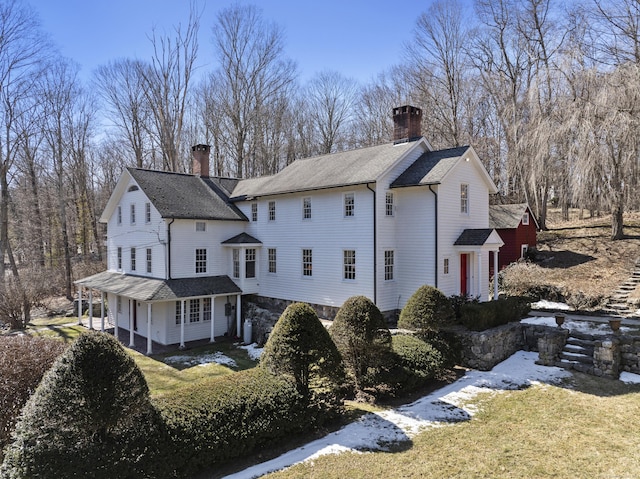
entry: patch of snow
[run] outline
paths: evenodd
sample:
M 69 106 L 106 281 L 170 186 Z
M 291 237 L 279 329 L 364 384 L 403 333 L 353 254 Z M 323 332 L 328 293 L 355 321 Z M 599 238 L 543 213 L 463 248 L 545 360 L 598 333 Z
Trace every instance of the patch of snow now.
M 619 380 L 627 384 L 640 384 L 640 375 L 624 371 L 620 374 Z
M 564 303 L 547 301 L 548 300 L 540 300 L 542 301 L 535 302 L 531 304 L 531 309 L 543 309 L 562 310 L 564 311 L 571 310 L 571 308 L 568 304 Z
M 572 375 L 568 371 L 555 367 L 548 367 L 534 364 L 538 357 L 538 353 L 520 351 L 496 366 L 490 372 L 470 371 L 458 380 L 410 404 L 394 409 L 364 415 L 356 422 L 346 425 L 341 429 L 301 447 L 288 452 L 272 460 L 262 463 L 228 476 L 227 479 L 251 479 L 285 468 L 300 462 L 311 461 L 322 455 L 339 453 L 347 451 L 386 451 L 394 444 L 408 441 L 419 432 L 427 428 L 440 427 L 468 420 L 477 412 L 477 407 L 471 402 L 482 393 L 495 393 L 502 390 L 520 389 L 536 383 L 553 383 Z
M 565 319 L 562 328 L 587 334 L 596 335 L 600 335 L 613 334 L 608 322 L 599 322 L 586 320 L 573 320 Z M 538 316 L 534 316 L 523 319 L 519 322 L 526 324 L 539 325 L 557 327 L 554 317 Z M 625 327 L 620 327 L 620 332 L 622 333 L 631 331 L 633 328 Z
M 255 361 L 258 361 L 262 353 L 263 349 L 264 348 L 259 348 L 256 343 L 251 343 L 253 344 L 242 346 L 240 346 L 241 349 L 245 349 L 247 352 L 250 358 Z
M 227 356 L 220 352 L 215 352 L 215 353 L 199 355 L 175 355 L 164 358 L 164 362 L 172 364 L 180 364 L 190 366 L 205 366 L 211 363 L 215 363 L 232 367 L 236 367 L 237 365 L 235 361 Z

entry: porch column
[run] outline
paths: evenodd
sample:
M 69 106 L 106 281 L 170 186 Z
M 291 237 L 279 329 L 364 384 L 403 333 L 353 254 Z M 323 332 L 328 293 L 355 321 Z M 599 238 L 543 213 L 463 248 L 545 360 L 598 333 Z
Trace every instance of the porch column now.
M 78 285 L 78 325 L 82 325 L 82 303 L 83 289 L 82 285 Z
M 101 293 L 101 332 L 104 332 L 105 328 L 105 294 L 103 290 Z
M 211 320 L 210 339 L 210 343 L 214 343 L 215 341 L 214 335 L 215 329 L 215 298 L 213 295 L 211 298 Z
M 88 295 L 89 306 L 88 313 L 89 321 L 89 329 L 93 330 L 93 291 L 90 287 L 89 292 L 89 297 Z
M 483 254 L 481 250 L 480 252 L 476 254 L 477 258 L 478 268 L 478 277 L 477 284 L 478 290 L 478 294 L 482 299 L 483 287 L 483 281 L 482 266 Z
M 494 294 L 493 296 L 494 300 L 498 300 L 498 277 L 499 279 L 498 272 L 499 274 L 498 267 L 498 250 L 495 250 L 494 253 L 494 262 L 493 260 L 494 266 Z
M 115 338 L 119 341 L 119 321 L 120 311 L 118 311 L 118 305 L 121 305 L 121 298 L 118 294 L 116 297 L 116 304 L 115 313 L 112 312 L 110 308 L 109 313 L 113 315 L 114 321 L 114 334 Z
M 129 347 L 133 349 L 135 345 L 134 330 L 133 312 L 132 307 L 135 307 L 135 302 L 130 299 L 128 300 L 129 308 L 129 324 L 130 336 Z
M 242 337 L 241 324 L 241 296 L 239 293 L 236 297 L 236 311 L 237 331 L 237 335 L 240 339 Z
M 185 347 L 184 333 L 185 319 L 185 300 L 181 300 L 181 314 L 180 335 L 180 349 L 184 349 Z
M 147 355 L 151 355 L 152 353 L 152 340 L 151 336 L 152 332 L 152 328 L 151 324 L 152 322 L 151 318 L 152 308 L 152 304 L 148 302 L 147 307 Z

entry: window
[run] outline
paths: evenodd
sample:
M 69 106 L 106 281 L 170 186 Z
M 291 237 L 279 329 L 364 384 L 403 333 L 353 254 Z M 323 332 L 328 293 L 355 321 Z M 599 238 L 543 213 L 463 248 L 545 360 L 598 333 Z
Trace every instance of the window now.
M 175 304 L 175 323 L 179 325 L 180 323 L 181 325 L 182 317 L 182 301 L 176 301 Z
M 392 192 L 387 192 L 385 198 L 385 215 L 388 216 L 394 216 L 394 196 Z
M 145 221 L 147 224 L 151 222 L 151 205 L 148 201 L 146 204 L 145 202 Z
M 147 247 L 146 252 L 146 272 L 148 273 L 152 273 L 152 249 Z
M 122 247 L 117 247 L 117 269 L 120 270 L 122 269 Z
M 130 252 L 131 266 L 131 271 L 135 271 L 136 269 L 136 249 L 132 247 Z
M 130 207 L 130 222 L 133 226 L 136 222 L 136 211 L 135 204 L 131 204 Z
M 384 252 L 384 277 L 385 281 L 389 281 L 394 279 L 394 250 L 388 250 Z
M 129 187 L 127 191 L 130 192 L 136 191 L 139 190 L 138 186 L 134 185 L 133 185 Z
M 200 320 L 200 299 L 192 299 L 191 301 L 190 299 L 189 316 L 189 321 L 190 323 L 199 322 Z
M 302 249 L 302 268 L 303 276 L 312 277 L 312 249 Z
M 310 197 L 307 197 L 303 198 L 303 219 L 311 219 L 311 199 Z
M 449 258 L 444 258 L 443 271 L 444 274 L 447 275 L 449 274 Z
M 256 203 L 252 203 L 251 205 L 251 209 L 252 221 L 255 222 L 258 220 L 258 204 Z
M 122 313 L 122 298 L 121 296 L 117 296 L 117 311 L 118 313 Z
M 245 278 L 255 278 L 255 273 L 256 267 L 255 269 L 256 257 L 256 250 L 252 248 L 245 250 Z
M 206 223 L 203 221 L 196 221 L 196 231 L 200 232 L 207 231 L 207 223 Z
M 346 280 L 355 280 L 356 276 L 355 263 L 355 250 L 343 250 L 344 268 L 344 273 L 343 278 Z
M 203 298 L 203 318 L 202 316 L 203 321 L 210 321 L 212 317 L 212 298 L 208 297 L 207 298 Z
M 121 225 L 122 223 L 122 208 L 123 207 L 119 206 L 117 208 L 117 225 Z
M 239 259 L 240 255 L 240 251 L 237 249 L 233 249 L 233 277 L 235 278 L 239 278 L 240 276 L 240 261 Z
M 469 213 L 468 194 L 468 185 L 466 184 L 461 184 L 460 191 L 460 202 L 461 200 L 460 212 L 464 214 L 468 214 Z
M 355 200 L 354 195 L 353 193 L 348 193 L 344 195 L 344 216 L 347 217 L 353 217 L 354 215 L 354 204 Z
M 525 212 L 522 219 L 522 224 L 525 225 L 529 225 L 529 213 L 527 212 Z
M 207 273 L 207 250 L 203 248 L 204 249 L 195 249 L 195 273 Z
M 526 255 L 528 250 L 528 244 L 522 244 L 521 247 L 521 258 L 525 258 Z
M 268 217 L 269 221 L 275 221 L 276 217 L 276 205 L 275 201 L 269 201 L 268 206 Z
M 277 257 L 275 248 L 269 248 L 268 251 L 268 272 L 271 273 L 276 273 L 276 257 Z

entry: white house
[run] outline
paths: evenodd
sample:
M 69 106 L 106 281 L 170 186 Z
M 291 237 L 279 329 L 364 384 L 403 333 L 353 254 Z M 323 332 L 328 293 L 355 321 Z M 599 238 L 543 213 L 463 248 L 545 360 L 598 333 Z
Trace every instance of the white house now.
M 394 109 L 394 141 L 388 144 L 297 160 L 275 175 L 245 180 L 209 177 L 209 146 L 195 145 L 193 175 L 129 168 L 124 171 L 100 219 L 107 224 L 108 271 L 76 281 L 80 293 L 98 291 L 115 327 L 129 329 L 132 344 L 134 332 L 147 338 L 149 353 L 152 342 L 183 345 L 187 341 L 241 331 L 241 295 L 254 295 L 258 300 L 283 302 L 302 301 L 312 304 L 322 315 L 330 318 L 349 296 L 366 295 L 387 315 L 396 315 L 417 288 L 427 283 L 436 286 L 447 295 L 464 294 L 489 299 L 489 251 L 496 262 L 502 241 L 489 224 L 489 195 L 498 191 L 471 146 L 434 151 L 420 133 L 422 111 L 406 105 Z

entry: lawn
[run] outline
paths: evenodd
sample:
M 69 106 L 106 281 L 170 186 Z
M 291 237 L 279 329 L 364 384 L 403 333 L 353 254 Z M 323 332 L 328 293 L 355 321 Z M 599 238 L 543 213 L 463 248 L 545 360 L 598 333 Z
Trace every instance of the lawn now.
M 410 442 L 398 447 L 392 452 L 347 453 L 323 456 L 283 471 L 266 476 L 272 479 L 313 478 L 422 478 L 427 477 L 450 478 L 526 478 L 539 477 L 571 478 L 580 477 L 607 478 L 635 478 L 640 467 L 640 456 L 637 452 L 640 445 L 640 385 L 626 385 L 621 382 L 584 375 L 577 373 L 561 386 L 537 385 L 521 390 L 479 395 L 474 402 L 478 411 L 470 420 L 443 427 L 431 428 L 414 436 Z

